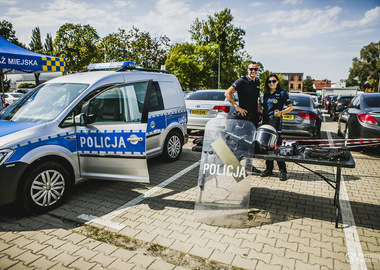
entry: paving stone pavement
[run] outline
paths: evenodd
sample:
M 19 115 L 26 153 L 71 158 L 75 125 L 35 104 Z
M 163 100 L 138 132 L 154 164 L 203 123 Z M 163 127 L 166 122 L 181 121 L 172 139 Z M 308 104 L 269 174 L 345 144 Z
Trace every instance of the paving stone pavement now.
M 345 233 L 341 225 L 335 229 L 335 210 L 332 199 L 334 192 L 322 179 L 297 165 L 287 163 L 289 180 L 284 182 L 279 181 L 275 166 L 275 173 L 273 177 L 262 178 L 256 175 L 249 176 L 252 184 L 250 198 L 250 206 L 259 210 L 255 214 L 250 227 L 244 228 L 227 228 L 208 225 L 198 222 L 194 216 L 194 202 L 196 194 L 199 166 L 179 178 L 137 204 L 125 207 L 115 216 L 111 215 L 110 226 L 97 223 L 97 219 L 86 223 L 102 229 L 115 232 L 143 242 L 155 243 L 175 251 L 181 252 L 219 263 L 223 267 L 249 269 L 350 269 Z M 188 144 L 185 148 L 181 159 L 174 163 L 164 163 L 159 159 L 149 160 L 151 183 L 147 185 L 127 183 L 96 181 L 88 181 L 76 186 L 67 203 L 48 214 L 24 217 L 14 213 L 12 208 L 2 208 L 0 214 L 0 269 L 185 269 L 174 262 L 139 251 L 133 251 L 86 237 L 75 230 L 80 225 L 74 222 L 86 222 L 78 216 L 83 214 L 96 217 L 109 216 L 112 211 L 122 206 L 200 159 L 200 153 L 190 151 L 192 145 Z M 343 169 L 343 175 L 367 269 L 380 269 L 380 195 L 380 155 L 375 153 L 366 151 L 356 151 L 352 153 L 356 163 L 355 169 Z M 331 167 L 309 165 L 310 168 L 332 178 L 333 172 Z M 262 170 L 266 167 L 263 161 L 255 160 L 255 166 Z M 111 224 L 117 224 L 122 227 L 115 227 Z

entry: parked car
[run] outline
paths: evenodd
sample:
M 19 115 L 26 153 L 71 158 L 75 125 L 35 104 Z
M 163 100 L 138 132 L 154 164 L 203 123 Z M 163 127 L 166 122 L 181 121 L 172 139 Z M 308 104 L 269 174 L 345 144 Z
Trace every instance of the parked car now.
M 323 104 L 325 109 L 329 112 L 330 104 L 334 97 L 338 96 L 336 95 L 327 95 L 324 99 Z
M 229 102 L 225 96 L 226 90 L 199 90 L 194 92 L 189 96 L 185 100 L 187 110 L 188 118 L 188 134 L 193 129 L 204 130 L 206 125 L 208 121 L 218 116 L 222 116 L 229 119 L 234 117 L 234 113 L 236 110 Z M 234 98 L 237 103 L 238 100 L 237 93 L 234 93 Z
M 364 93 L 354 97 L 351 101 L 346 109 L 339 115 L 338 122 L 338 129 L 337 133 L 341 136 L 352 139 L 359 138 L 380 138 L 380 93 Z
M 186 108 L 180 84 L 175 76 L 158 70 L 137 68 L 132 61 L 92 64 L 88 67 L 87 71 L 55 78 L 39 86 L 25 95 L 16 103 L 2 111 L 0 117 L 0 205 L 19 202 L 22 207 L 31 212 L 46 212 L 60 205 L 68 195 L 73 185 L 82 181 L 92 179 L 149 183 L 149 176 L 147 158 L 160 155 L 168 161 L 175 161 L 181 156 L 183 144 L 187 142 L 186 123 Z
M 333 121 L 336 121 L 338 117 L 339 113 L 341 113 L 348 105 L 351 101 L 353 97 L 354 96 L 348 95 L 339 95 L 335 100 L 334 98 L 334 102 L 331 103 L 330 113 L 330 117 L 331 117 Z
M 311 95 L 313 96 L 311 96 L 315 106 L 315 108 L 322 108 L 322 105 L 319 101 L 317 96 Z
M 296 94 L 290 93 L 289 96 L 292 103 L 293 109 L 292 111 L 284 115 L 282 119 L 282 133 L 285 134 L 297 135 L 306 136 L 314 138 L 320 138 L 322 118 L 321 113 L 319 109 L 315 107 L 314 103 L 311 96 L 302 94 Z
M 35 88 L 19 88 L 15 91 L 18 93 L 26 94 L 27 93 L 34 89 Z
M 5 102 L 5 107 L 6 107 L 16 101 L 24 95 L 20 93 L 4 93 L 3 95 Z

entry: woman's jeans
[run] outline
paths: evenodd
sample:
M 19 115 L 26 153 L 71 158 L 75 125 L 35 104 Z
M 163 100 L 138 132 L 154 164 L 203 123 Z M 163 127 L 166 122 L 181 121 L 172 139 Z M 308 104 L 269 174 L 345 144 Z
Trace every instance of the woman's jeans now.
M 264 121 L 263 122 L 264 124 L 268 124 L 274 127 L 278 133 L 277 147 L 282 145 L 281 130 L 281 121 L 279 117 L 272 117 L 268 119 L 269 118 L 264 117 Z M 286 173 L 287 172 L 286 165 L 284 161 L 277 161 L 278 167 L 279 167 L 279 171 L 282 172 Z M 274 163 L 274 161 L 272 160 L 266 160 L 266 170 L 271 171 L 273 171 Z

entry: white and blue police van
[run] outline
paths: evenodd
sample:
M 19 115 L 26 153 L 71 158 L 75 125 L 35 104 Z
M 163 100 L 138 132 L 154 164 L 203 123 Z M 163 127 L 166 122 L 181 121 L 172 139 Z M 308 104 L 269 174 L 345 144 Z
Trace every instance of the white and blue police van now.
M 187 139 L 187 117 L 185 103 L 180 85 L 175 76 L 162 71 L 148 69 L 136 68 L 132 61 L 108 63 L 91 64 L 86 71 L 53 79 L 37 87 L 18 101 L 1 112 L 0 119 L 0 205 L 17 202 L 29 212 L 46 212 L 60 205 L 68 195 L 73 185 L 85 179 L 98 179 L 141 182 L 145 183 L 149 182 L 147 158 L 161 155 L 170 161 L 177 160 L 181 156 L 183 146 Z

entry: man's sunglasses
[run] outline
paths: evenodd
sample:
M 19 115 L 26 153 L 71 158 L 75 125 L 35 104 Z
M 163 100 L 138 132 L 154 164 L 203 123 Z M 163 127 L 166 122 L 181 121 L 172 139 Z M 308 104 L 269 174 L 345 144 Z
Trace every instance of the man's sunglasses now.
M 252 70 L 258 71 L 260 69 L 258 68 L 247 68 L 251 71 L 254 71 Z
M 268 84 L 271 83 L 276 83 L 278 81 L 276 80 L 268 80 Z

